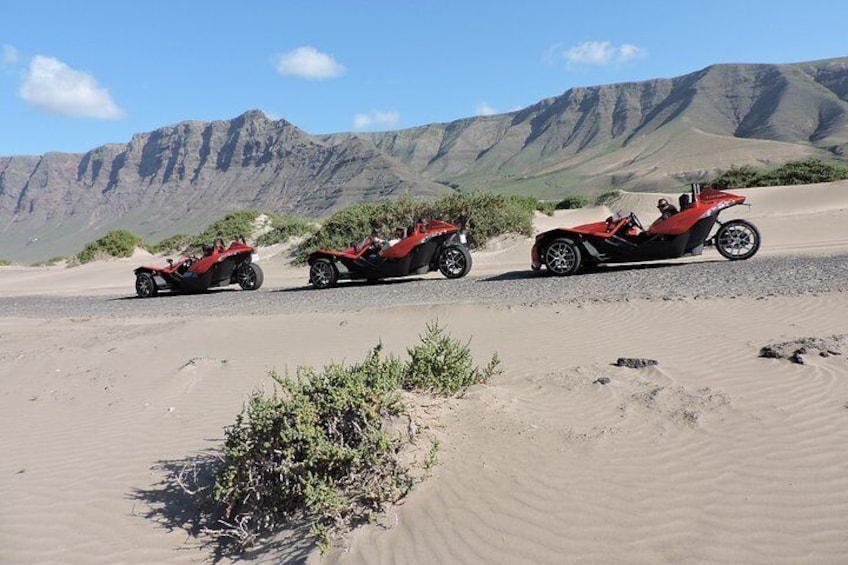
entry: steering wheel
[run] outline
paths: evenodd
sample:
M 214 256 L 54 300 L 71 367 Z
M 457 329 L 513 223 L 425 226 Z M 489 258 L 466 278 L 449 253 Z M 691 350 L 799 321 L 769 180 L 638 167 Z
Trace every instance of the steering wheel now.
M 631 212 L 629 218 L 632 225 L 633 225 L 644 232 L 644 228 L 643 226 L 635 214 L 635 213 Z

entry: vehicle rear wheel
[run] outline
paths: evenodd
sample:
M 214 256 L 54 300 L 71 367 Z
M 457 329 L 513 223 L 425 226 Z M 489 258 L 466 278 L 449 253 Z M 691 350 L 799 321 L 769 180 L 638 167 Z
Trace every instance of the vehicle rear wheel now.
M 463 277 L 471 270 L 472 260 L 470 253 L 466 247 L 459 245 L 452 245 L 444 248 L 440 251 L 438 262 L 438 268 L 442 275 L 449 279 L 454 279 Z
M 149 273 L 138 273 L 136 280 L 135 287 L 138 297 L 145 298 L 155 297 L 158 293 L 158 289 L 153 276 Z
M 247 262 L 243 262 L 240 266 L 237 273 L 237 281 L 240 287 L 244 290 L 256 290 L 261 287 L 264 281 L 264 274 L 261 268 L 256 264 Z
M 759 231 L 754 225 L 747 221 L 743 220 L 733 220 L 722 225 L 716 234 L 715 239 L 715 245 L 719 253 L 724 257 L 730 260 L 744 260 L 753 257 L 757 252 L 760 246 L 761 238 Z
M 328 288 L 335 285 L 338 280 L 338 271 L 335 265 L 330 259 L 324 258 L 319 258 L 313 262 L 310 268 L 310 274 L 309 281 L 315 288 L 322 289 Z
M 582 258 L 580 248 L 575 242 L 570 239 L 564 238 L 556 238 L 546 248 L 544 254 L 545 263 L 549 272 L 557 276 L 565 276 L 575 274 L 580 267 Z

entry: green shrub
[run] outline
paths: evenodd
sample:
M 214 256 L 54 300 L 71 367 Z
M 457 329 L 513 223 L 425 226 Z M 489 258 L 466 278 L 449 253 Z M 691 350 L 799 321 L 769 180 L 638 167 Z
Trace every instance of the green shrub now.
M 467 192 L 450 194 L 424 206 L 422 217 L 439 218 L 458 225 L 465 223 L 469 244 L 472 248 L 484 246 L 489 239 L 508 233 L 514 233 L 530 236 L 533 232 L 533 213 L 534 209 L 521 200 L 504 196 L 479 192 Z
M 584 195 L 569 195 L 564 198 L 554 205 L 556 210 L 569 209 L 577 209 L 587 207 L 590 203 L 590 199 Z
M 498 358 L 495 354 L 487 367 L 482 370 L 475 366 L 470 352 L 469 343 L 462 343 L 455 338 L 444 333 L 442 328 L 436 323 L 427 324 L 426 333 L 420 337 L 421 343 L 408 350 L 410 360 L 404 373 L 403 386 L 409 389 L 426 391 L 431 393 L 445 396 L 463 393 L 472 385 L 484 383 L 500 371 Z
M 277 386 L 272 394 L 254 392 L 232 426 L 226 427 L 224 446 L 211 495 L 224 513 L 214 529 L 206 529 L 223 544 L 239 551 L 265 534 L 272 533 L 292 518 L 305 519 L 323 551 L 329 548 L 333 540 L 354 526 L 374 518 L 408 493 L 416 479 L 413 467 L 426 470 L 437 463 L 438 440 L 430 436 L 429 452 L 414 449 L 417 459 L 403 458 L 403 448 L 414 441 L 412 429 L 420 428 L 401 388 L 445 394 L 461 393 L 474 383 L 484 382 L 500 370 L 496 354 L 484 370 L 474 366 L 467 346 L 446 335 L 436 323 L 428 325 L 420 346 L 409 349 L 410 363 L 381 354 L 381 344 L 370 351 L 363 362 L 351 365 L 332 364 L 320 371 L 299 367 L 294 378 L 272 374 Z M 406 425 L 398 425 L 399 418 L 406 418 Z M 189 490 L 191 494 L 207 491 Z
M 594 201 L 594 205 L 599 206 L 607 205 L 617 198 L 621 196 L 622 192 L 621 190 L 616 189 L 614 190 L 606 191 L 596 196 Z
M 63 261 L 67 260 L 67 258 L 63 256 L 56 256 L 51 258 L 44 261 L 37 262 L 32 265 L 37 267 L 42 266 L 53 266 Z
M 721 189 L 742 188 L 765 186 L 782 186 L 831 182 L 848 178 L 848 168 L 838 163 L 826 163 L 814 157 L 801 160 L 788 162 L 773 169 L 756 169 L 749 165 L 733 166 L 705 184 L 705 186 Z
M 763 173 L 761 182 L 764 186 L 781 185 L 814 184 L 814 183 L 831 182 L 848 178 L 848 168 L 835 163 L 824 163 L 820 159 L 812 157 L 804 160 L 789 162 L 779 167 L 770 173 Z
M 194 250 L 198 249 L 213 242 L 216 238 L 220 238 L 227 242 L 234 240 L 240 237 L 250 237 L 254 229 L 256 220 L 260 212 L 253 210 L 243 210 L 230 213 L 215 221 L 211 224 L 201 233 L 190 238 L 187 245 Z
M 0 266 L 11 266 L 13 263 L 11 261 L 3 259 L 0 259 Z
M 745 188 L 758 186 L 760 173 L 749 165 L 738 166 L 734 165 L 714 179 L 708 182 L 705 186 L 718 189 L 739 188 Z
M 130 257 L 137 247 L 144 247 L 144 240 L 138 236 L 126 230 L 112 230 L 99 239 L 86 245 L 82 251 L 76 257 L 80 263 L 86 263 L 96 259 L 107 257 Z
M 255 231 L 257 219 L 263 214 L 268 217 L 270 224 L 270 230 L 256 239 L 256 245 L 270 245 L 288 240 L 292 237 L 314 233 L 316 229 L 313 222 L 298 217 L 286 216 L 282 217 L 272 213 L 263 213 L 255 211 L 238 211 L 226 215 L 213 222 L 199 234 L 193 235 L 178 234 L 165 239 L 151 248 L 152 253 L 173 253 L 185 250 L 198 251 L 202 246 L 211 244 L 216 238 L 220 238 L 227 242 L 235 240 L 240 237 L 250 238 Z
M 273 245 L 281 242 L 285 242 L 294 237 L 302 236 L 311 234 L 315 232 L 316 228 L 313 222 L 305 219 L 291 216 L 282 216 L 270 215 L 271 225 L 271 230 L 259 237 L 256 242 L 257 245 L 264 246 Z
M 159 242 L 159 243 L 150 248 L 150 252 L 157 254 L 168 254 L 181 251 L 187 247 L 192 239 L 191 236 L 184 234 L 177 234 Z
M 409 476 L 397 461 L 395 441 L 384 427 L 384 421 L 404 412 L 398 387 L 403 365 L 395 358 L 382 359 L 379 346 L 371 351 L 363 363 L 350 366 L 330 365 L 321 372 L 299 367 L 296 379 L 274 375 L 282 390 L 268 396 L 256 392 L 234 424 L 226 430 L 222 467 L 218 473 L 214 491 L 215 499 L 227 508 L 226 520 L 240 528 L 223 532 L 231 537 L 238 529 L 249 534 L 236 536 L 241 544 L 252 542 L 253 537 L 277 526 L 282 521 L 304 511 L 314 524 L 313 532 L 322 534 L 325 542 L 403 496 L 411 486 Z
M 554 211 L 554 203 L 552 202 L 541 201 L 534 197 L 526 196 L 512 195 L 507 197 L 507 199 L 510 204 L 514 204 L 531 213 L 537 211 L 550 216 Z

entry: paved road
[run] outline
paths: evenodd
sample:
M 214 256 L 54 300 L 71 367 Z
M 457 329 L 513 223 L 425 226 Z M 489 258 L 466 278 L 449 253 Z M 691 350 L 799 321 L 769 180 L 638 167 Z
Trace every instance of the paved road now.
M 748 261 L 732 262 L 721 259 L 690 263 L 666 262 L 641 265 L 623 265 L 603 267 L 594 272 L 563 278 L 540 275 L 525 270 L 493 275 L 472 275 L 460 280 L 448 280 L 434 276 L 418 279 L 401 279 L 374 284 L 344 282 L 335 288 L 319 291 L 308 287 L 288 288 L 264 288 L 255 292 L 243 292 L 234 287 L 197 295 L 162 295 L 153 299 L 137 299 L 134 295 L 57 297 L 47 296 L 0 297 L 0 313 L 5 316 L 48 318 L 85 317 L 152 317 L 198 315 L 220 316 L 298 312 L 350 311 L 407 305 L 466 303 L 527 305 L 632 300 L 665 300 L 683 298 L 765 297 L 832 292 L 848 292 L 848 255 L 820 257 L 757 257 Z

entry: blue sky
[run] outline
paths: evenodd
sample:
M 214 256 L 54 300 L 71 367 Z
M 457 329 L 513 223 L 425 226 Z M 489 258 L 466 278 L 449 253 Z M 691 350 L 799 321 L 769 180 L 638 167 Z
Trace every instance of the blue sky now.
M 748 1 L 503 1 L 243 1 L 223 3 L 191 0 L 147 0 L 143 2 L 0 0 L 0 155 L 41 154 L 49 151 L 84 152 L 107 143 L 127 143 L 132 135 L 187 120 L 230 119 L 250 109 L 260 109 L 274 119 L 284 118 L 309 133 L 396 129 L 521 108 L 574 87 L 679 76 L 718 63 L 787 63 L 848 56 L 848 2 L 809 0 L 804 2 Z

